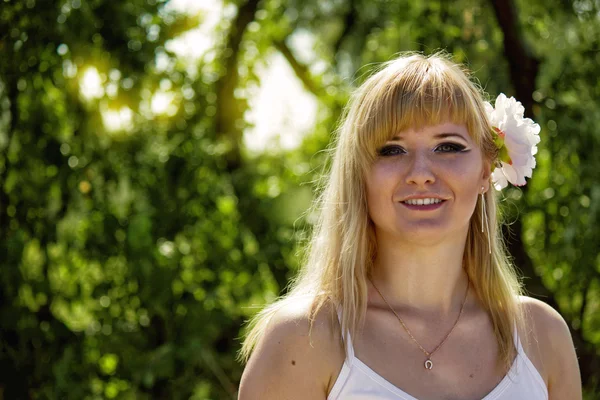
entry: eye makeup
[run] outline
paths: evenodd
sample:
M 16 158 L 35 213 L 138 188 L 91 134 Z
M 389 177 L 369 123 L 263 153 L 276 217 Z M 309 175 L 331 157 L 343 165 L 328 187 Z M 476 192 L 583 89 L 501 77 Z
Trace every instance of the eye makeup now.
M 461 153 L 471 151 L 467 147 L 461 144 L 452 142 L 445 142 L 436 146 L 433 151 L 437 153 L 446 153 L 450 154 L 457 153 Z M 377 150 L 377 155 L 384 157 L 406 154 L 408 152 L 402 146 L 395 144 L 389 144 L 383 146 Z

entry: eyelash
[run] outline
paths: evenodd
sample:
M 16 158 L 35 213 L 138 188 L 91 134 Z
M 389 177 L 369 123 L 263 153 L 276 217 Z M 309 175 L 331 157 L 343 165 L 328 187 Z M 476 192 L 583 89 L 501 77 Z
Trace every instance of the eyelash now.
M 404 154 L 407 152 L 403 148 L 397 145 L 388 145 L 384 146 L 377 151 L 380 156 L 390 156 Z M 441 143 L 436 149 L 443 147 L 448 147 L 452 149 L 448 151 L 442 151 L 442 153 L 458 153 L 466 151 L 466 147 L 462 145 L 454 143 Z M 393 150 L 401 150 L 405 153 L 392 153 Z

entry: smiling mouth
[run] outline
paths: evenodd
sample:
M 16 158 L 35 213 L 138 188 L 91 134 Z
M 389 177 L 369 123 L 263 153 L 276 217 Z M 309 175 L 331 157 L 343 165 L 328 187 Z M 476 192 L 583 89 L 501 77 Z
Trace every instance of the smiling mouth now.
M 401 201 L 401 203 L 411 205 L 420 206 L 425 205 L 438 204 L 443 202 L 446 201 L 438 198 L 425 198 L 423 199 L 410 199 L 405 201 Z

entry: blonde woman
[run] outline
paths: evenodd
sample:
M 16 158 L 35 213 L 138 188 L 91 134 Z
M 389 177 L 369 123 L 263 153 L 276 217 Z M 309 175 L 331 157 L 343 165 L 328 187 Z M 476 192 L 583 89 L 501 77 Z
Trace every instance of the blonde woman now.
M 547 399 L 582 399 L 578 362 L 568 328 L 561 316 L 544 303 L 522 295 L 519 280 L 505 253 L 497 219 L 495 190 L 509 183 L 522 184 L 535 165 L 533 159 L 539 126 L 522 117 L 522 107 L 511 98 L 499 97 L 494 108 L 484 102 L 482 93 L 462 68 L 443 55 L 408 54 L 386 63 L 353 94 L 336 138 L 333 160 L 327 183 L 315 207 L 320 217 L 314 229 L 306 263 L 286 295 L 260 312 L 251 322 L 239 357 L 247 362 L 239 390 L 239 400 L 432 399 L 538 400 Z

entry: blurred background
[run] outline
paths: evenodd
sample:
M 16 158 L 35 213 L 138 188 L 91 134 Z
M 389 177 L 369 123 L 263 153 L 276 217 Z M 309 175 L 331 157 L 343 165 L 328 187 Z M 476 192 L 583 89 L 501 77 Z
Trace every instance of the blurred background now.
M 0 395 L 2 399 L 235 399 L 243 367 L 234 360 L 246 320 L 283 291 L 297 269 L 312 218 L 307 209 L 318 188 L 317 182 L 327 162 L 325 150 L 349 94 L 377 64 L 404 50 L 433 51 L 444 48 L 470 67 L 492 99 L 501 91 L 523 102 L 527 114 L 542 126 L 537 169 L 526 188 L 505 190 L 502 202 L 509 247 L 530 294 L 557 308 L 569 323 L 578 354 L 587 399 L 600 399 L 600 131 L 600 0 L 170 0 L 0 0 Z

